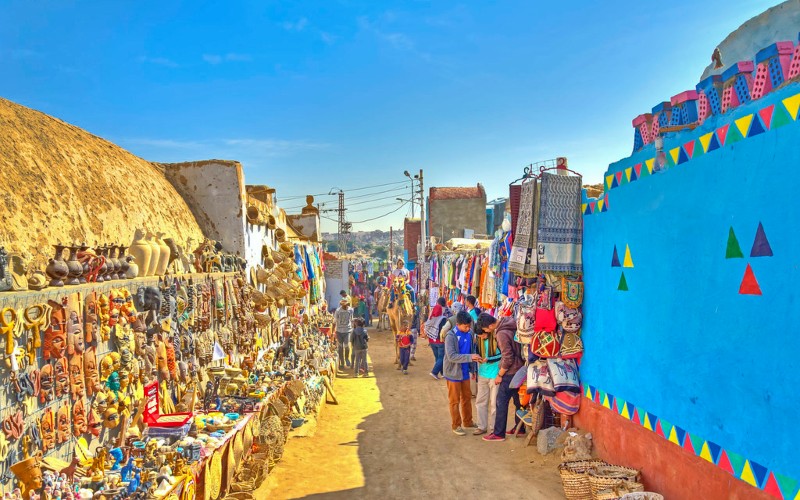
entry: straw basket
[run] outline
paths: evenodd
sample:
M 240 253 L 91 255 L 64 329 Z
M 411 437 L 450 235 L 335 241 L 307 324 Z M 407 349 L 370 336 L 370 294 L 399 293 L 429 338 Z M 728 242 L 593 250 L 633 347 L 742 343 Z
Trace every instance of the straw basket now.
M 599 466 L 608 465 L 606 462 L 599 460 L 585 460 L 579 461 L 564 462 L 558 466 L 566 498 L 569 500 L 592 500 L 592 492 L 589 480 L 588 472 Z
M 599 465 L 592 470 L 588 471 L 588 477 L 593 499 L 599 491 L 621 486 L 620 482 L 637 482 L 639 475 L 639 471 L 634 469 L 615 465 Z
M 220 497 L 221 489 L 223 478 L 221 450 L 216 450 L 213 454 L 210 460 L 210 466 L 207 468 L 205 476 L 205 486 L 207 497 L 213 500 L 215 500 Z
M 601 490 L 593 495 L 594 500 L 618 500 L 623 496 L 629 493 L 638 492 L 644 492 L 644 486 L 640 483 L 636 482 L 619 480 L 617 484 L 611 488 Z
M 275 231 L 275 236 L 278 242 L 285 242 L 286 240 L 286 235 L 285 231 L 281 228 L 277 228 Z
M 253 205 L 249 205 L 246 210 L 246 215 L 247 221 L 251 224 L 260 224 L 263 222 L 260 211 L 257 207 Z
M 663 495 L 657 493 L 651 492 L 634 492 L 623 495 L 619 500 L 664 500 Z
M 268 215 L 267 218 L 267 225 L 268 229 L 273 230 L 276 228 L 276 220 L 274 216 L 272 215 Z

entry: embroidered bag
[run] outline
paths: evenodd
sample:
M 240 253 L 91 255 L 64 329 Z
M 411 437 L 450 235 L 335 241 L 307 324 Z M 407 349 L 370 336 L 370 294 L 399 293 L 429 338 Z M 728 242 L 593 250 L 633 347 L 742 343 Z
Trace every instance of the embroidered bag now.
M 559 392 L 566 391 L 580 394 L 580 383 L 577 365 L 573 359 L 563 359 L 559 357 L 547 359 L 547 363 L 553 383 L 555 392 Z
M 548 287 L 546 286 L 538 295 L 536 302 L 535 323 L 535 331 L 545 331 L 554 332 L 557 326 L 556 313 L 552 298 L 552 287 Z
M 562 337 L 560 354 L 563 359 L 575 359 L 580 358 L 584 350 L 582 340 L 579 332 L 565 332 Z
M 581 306 L 583 299 L 584 283 L 578 279 L 569 279 L 566 277 L 562 277 L 562 284 L 561 299 L 564 304 L 571 308 L 577 308 Z
M 561 344 L 555 332 L 553 331 L 538 331 L 534 334 L 531 346 L 531 352 L 535 355 L 541 358 L 551 358 L 557 356 L 559 353 L 561 348 Z
M 580 309 L 567 306 L 564 302 L 559 301 L 555 306 L 556 316 L 558 323 L 565 332 L 577 332 L 580 330 L 582 323 L 582 314 Z
M 565 415 L 573 415 L 579 411 L 581 399 L 582 395 L 564 391 L 556 393 L 555 396 L 549 396 L 545 398 L 550 404 L 553 411 Z
M 555 391 L 551 375 L 546 360 L 539 360 L 527 366 L 527 390 L 529 393 L 538 392 L 543 395 L 551 396 L 555 394 Z
M 531 301 L 521 300 L 517 304 L 517 328 L 515 340 L 521 344 L 530 344 L 534 334 L 535 309 L 533 304 Z

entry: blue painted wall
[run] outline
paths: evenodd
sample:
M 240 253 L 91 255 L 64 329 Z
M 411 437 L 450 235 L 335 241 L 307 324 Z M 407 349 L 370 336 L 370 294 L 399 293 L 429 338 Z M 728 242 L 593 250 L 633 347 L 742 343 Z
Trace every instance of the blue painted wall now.
M 800 410 L 800 206 L 797 194 L 800 187 L 800 120 L 698 157 L 608 192 L 608 212 L 585 215 L 584 258 L 585 279 L 584 328 L 585 355 L 581 368 L 583 382 L 631 402 L 692 433 L 787 476 L 800 479 L 800 462 L 796 442 L 796 420 Z M 796 83 L 724 115 L 711 117 L 697 130 L 666 136 L 665 152 L 735 120 L 752 113 L 800 92 L 800 84 Z M 763 225 L 775 256 L 750 258 L 750 251 L 760 221 Z M 749 262 L 764 295 L 740 295 L 739 288 Z M 633 156 L 610 166 L 608 175 L 654 157 L 653 144 Z M 745 258 L 725 259 L 729 227 L 734 229 Z M 614 245 L 623 261 L 626 244 L 630 247 L 634 268 L 611 267 Z M 623 270 L 630 291 L 617 291 Z

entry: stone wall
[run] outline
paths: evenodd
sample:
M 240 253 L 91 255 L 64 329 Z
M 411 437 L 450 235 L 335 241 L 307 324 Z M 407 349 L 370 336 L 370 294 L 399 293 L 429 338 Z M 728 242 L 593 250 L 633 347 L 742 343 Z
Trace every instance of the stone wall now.
M 464 229 L 472 229 L 476 234 L 486 234 L 486 202 L 485 198 L 457 199 L 429 199 L 429 218 L 428 222 L 430 234 L 445 241 L 455 237 L 464 237 Z

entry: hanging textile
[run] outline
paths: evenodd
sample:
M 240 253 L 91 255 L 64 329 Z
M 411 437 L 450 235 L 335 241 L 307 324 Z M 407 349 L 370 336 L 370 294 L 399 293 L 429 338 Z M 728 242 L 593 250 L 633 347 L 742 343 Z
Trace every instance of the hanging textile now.
M 580 177 L 544 173 L 542 177 L 540 199 L 540 210 L 538 216 L 538 239 L 538 265 L 534 262 L 534 272 L 561 273 L 582 273 L 582 260 L 581 256 L 582 244 L 581 181 Z
M 537 273 L 535 247 L 539 215 L 538 206 L 539 183 L 536 178 L 523 183 L 521 194 L 517 232 L 514 238 L 509 265 L 509 269 L 516 274 L 524 276 L 533 276 Z
M 516 235 L 517 231 L 520 203 L 522 185 L 509 185 L 509 194 L 511 218 L 511 225 L 513 234 Z

